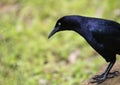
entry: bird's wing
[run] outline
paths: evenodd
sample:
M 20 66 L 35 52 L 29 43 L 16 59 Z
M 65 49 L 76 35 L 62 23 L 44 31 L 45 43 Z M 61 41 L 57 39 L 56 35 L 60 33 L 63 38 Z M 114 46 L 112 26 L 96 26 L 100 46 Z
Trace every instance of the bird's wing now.
M 116 47 L 120 49 L 120 28 L 108 28 L 110 29 L 104 28 L 100 28 L 102 29 L 96 29 L 92 30 L 92 34 L 94 38 L 95 38 L 98 43 L 101 43 L 109 47 Z

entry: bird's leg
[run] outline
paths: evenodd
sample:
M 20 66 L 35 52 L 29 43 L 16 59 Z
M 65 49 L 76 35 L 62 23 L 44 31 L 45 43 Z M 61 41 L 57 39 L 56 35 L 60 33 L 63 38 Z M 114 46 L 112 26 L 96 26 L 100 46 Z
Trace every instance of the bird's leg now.
M 94 81 L 91 82 L 94 83 L 102 83 L 104 80 L 105 82 L 105 80 L 108 76 L 110 74 L 109 78 L 114 78 L 112 77 L 116 76 L 116 72 L 110 73 L 109 73 L 111 69 L 115 63 L 115 60 L 114 62 L 110 62 L 110 63 L 103 74 L 95 76 L 93 79 Z

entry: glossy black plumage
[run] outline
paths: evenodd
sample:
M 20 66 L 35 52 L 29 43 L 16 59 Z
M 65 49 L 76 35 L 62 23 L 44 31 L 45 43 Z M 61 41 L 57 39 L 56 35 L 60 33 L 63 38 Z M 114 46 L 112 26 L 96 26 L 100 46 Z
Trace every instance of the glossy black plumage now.
M 94 82 L 99 82 L 99 83 L 104 81 L 110 73 L 109 71 L 110 71 L 114 64 L 116 60 L 116 54 L 120 54 L 120 24 L 114 21 L 110 20 L 103 19 L 97 18 L 86 17 L 82 16 L 74 15 L 68 15 L 70 16 L 65 16 L 59 19 L 56 24 L 54 29 L 53 30 L 50 34 L 48 38 L 49 38 L 54 34 L 57 32 L 61 31 L 70 30 L 74 31 L 78 33 L 85 38 L 85 40 L 100 54 L 107 62 L 111 62 L 110 63 L 108 66 L 108 67 L 105 72 L 102 75 L 92 78 L 96 81 Z M 111 73 L 112 77 L 116 76 L 115 75 L 115 73 Z M 68 42 L 67 44 L 69 44 Z

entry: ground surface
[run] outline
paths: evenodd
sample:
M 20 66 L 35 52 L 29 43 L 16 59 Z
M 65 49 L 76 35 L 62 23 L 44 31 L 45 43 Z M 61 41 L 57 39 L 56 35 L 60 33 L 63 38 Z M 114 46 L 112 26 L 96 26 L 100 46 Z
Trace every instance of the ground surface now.
M 92 77 L 82 83 L 82 85 L 120 85 L 120 74 L 119 75 L 113 78 L 109 79 L 108 79 L 102 83 L 101 84 L 93 83 L 95 84 L 92 83 L 88 83 L 90 82 Z M 117 62 L 114 66 L 111 72 L 115 71 L 119 71 L 120 72 L 120 62 Z M 105 67 L 106 66 L 103 66 L 98 74 L 102 73 L 104 71 Z

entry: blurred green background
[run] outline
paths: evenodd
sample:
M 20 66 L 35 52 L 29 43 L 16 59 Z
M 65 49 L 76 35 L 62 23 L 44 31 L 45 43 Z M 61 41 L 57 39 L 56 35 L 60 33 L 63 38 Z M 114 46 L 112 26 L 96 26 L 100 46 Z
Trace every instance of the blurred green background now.
M 71 15 L 71 14 L 88 16 L 95 17 L 104 18 L 114 20 L 118 22 L 120 22 L 120 4 L 119 0 L 0 0 L 0 85 L 80 85 L 82 81 L 83 81 L 87 79 L 95 74 L 99 71 L 101 66 L 106 63 L 104 59 L 93 50 L 83 38 L 76 33 L 74 32 L 67 32 L 69 31 L 59 33 L 54 35 L 51 39 L 48 40 L 47 36 L 53 28 L 58 18 L 59 18 L 65 15 Z

